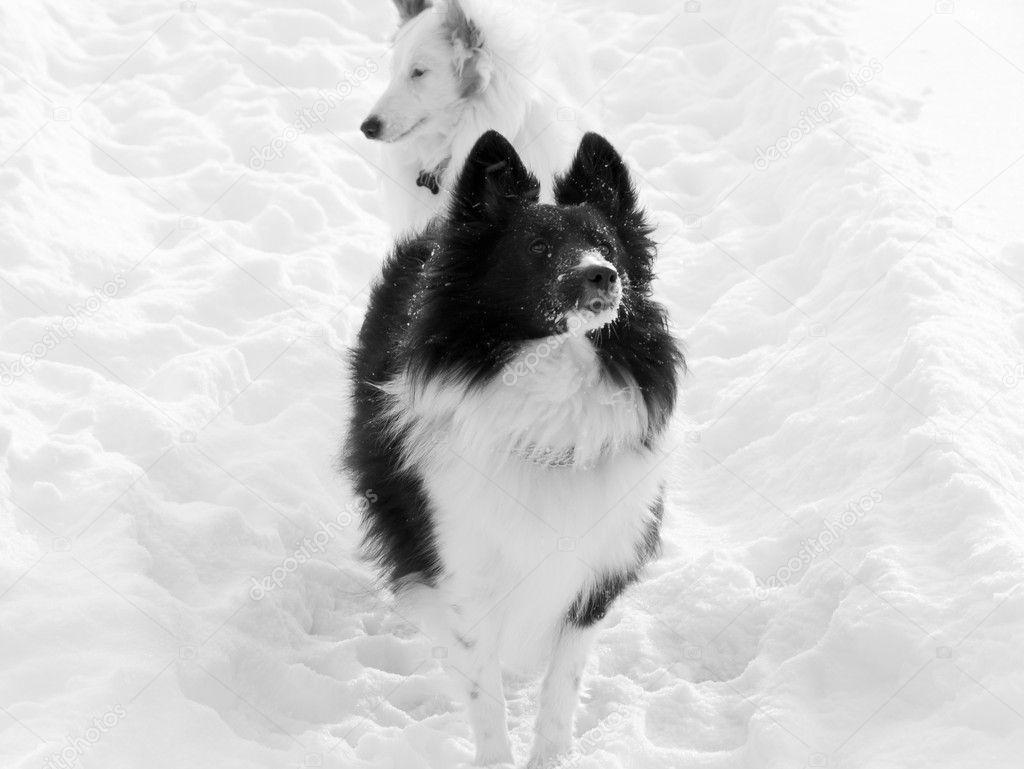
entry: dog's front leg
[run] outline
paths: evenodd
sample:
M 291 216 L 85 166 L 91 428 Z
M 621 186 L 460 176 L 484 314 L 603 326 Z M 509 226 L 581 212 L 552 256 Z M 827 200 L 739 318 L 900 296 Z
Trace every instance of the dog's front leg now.
M 485 623 L 470 629 L 459 629 L 458 623 L 452 627 L 450 647 L 447 651 L 447 668 L 463 697 L 476 743 L 475 764 L 482 766 L 512 764 L 512 755 L 506 721 L 506 709 L 498 650 L 498 628 Z
M 568 620 L 562 628 L 554 646 L 554 652 L 541 688 L 534 743 L 527 769 L 545 769 L 557 765 L 557 759 L 569 750 L 572 744 L 574 716 L 579 700 L 579 692 L 582 674 L 590 648 L 599 628 L 597 623 L 582 627 Z

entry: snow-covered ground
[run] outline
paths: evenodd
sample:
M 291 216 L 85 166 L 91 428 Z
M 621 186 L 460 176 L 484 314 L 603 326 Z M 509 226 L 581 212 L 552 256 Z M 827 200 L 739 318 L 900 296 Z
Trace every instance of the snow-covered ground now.
M 627 154 L 661 230 L 661 292 L 689 349 L 684 439 L 672 455 L 665 555 L 611 615 L 588 670 L 573 768 L 834 767 L 1019 767 L 1024 748 L 1024 254 L 1024 82 L 1023 9 L 1009 0 L 803 1 L 557 0 L 589 33 L 603 132 Z M 181 5 L 150 0 L 133 3 L 5 3 L 0 10 L 0 634 L 0 767 L 305 767 L 439 769 L 470 759 L 470 730 L 449 697 L 431 644 L 398 615 L 354 554 L 357 501 L 331 467 L 346 414 L 343 359 L 388 239 L 381 217 L 375 150 L 356 128 L 385 81 L 383 56 L 395 18 L 387 2 L 300 0 L 275 7 L 242 0 Z M 508 679 L 511 725 L 520 757 L 530 740 L 536 682 Z

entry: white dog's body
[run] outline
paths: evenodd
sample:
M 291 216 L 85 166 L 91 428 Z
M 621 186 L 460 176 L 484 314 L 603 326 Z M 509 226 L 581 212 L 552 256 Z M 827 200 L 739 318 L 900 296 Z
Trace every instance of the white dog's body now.
M 385 215 L 396 236 L 420 229 L 448 203 L 454 176 L 462 166 L 474 142 L 487 130 L 496 130 L 508 138 L 542 185 L 542 200 L 549 200 L 552 177 L 566 168 L 588 124 L 583 110 L 593 91 L 583 56 L 573 56 L 578 36 L 576 28 L 551 12 L 532 11 L 527 4 L 504 5 L 452 0 L 436 7 L 419 0 L 396 0 L 403 22 L 395 37 L 389 86 L 372 109 L 361 130 L 370 138 L 381 140 Z

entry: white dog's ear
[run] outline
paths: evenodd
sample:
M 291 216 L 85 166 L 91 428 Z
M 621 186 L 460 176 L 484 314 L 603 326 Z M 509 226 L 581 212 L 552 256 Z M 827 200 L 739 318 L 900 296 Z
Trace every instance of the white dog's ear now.
M 484 51 L 484 38 L 480 29 L 467 15 L 458 0 L 447 0 L 443 28 L 453 47 L 456 71 L 462 80 L 463 86 L 462 91 L 464 96 L 483 91 L 489 83 L 491 71 L 489 58 Z
M 431 6 L 430 0 L 393 0 L 400 16 L 400 24 L 404 24 Z

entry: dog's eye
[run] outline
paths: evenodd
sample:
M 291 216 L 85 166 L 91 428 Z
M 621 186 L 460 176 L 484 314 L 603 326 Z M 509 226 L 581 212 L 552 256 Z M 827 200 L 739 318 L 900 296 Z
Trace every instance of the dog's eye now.
M 529 245 L 529 251 L 534 254 L 543 255 L 549 253 L 549 245 L 544 239 L 536 239 Z
M 607 257 L 611 255 L 612 249 L 610 245 L 604 242 L 602 242 L 597 245 L 597 249 L 602 256 Z
M 411 72 L 411 77 L 414 79 L 419 78 L 426 74 L 426 70 L 419 68 L 414 68 Z

